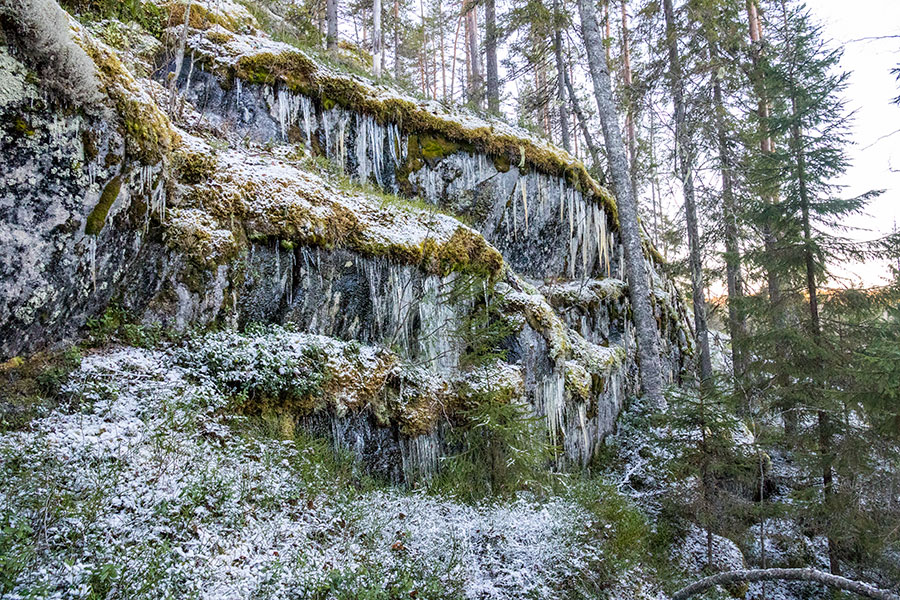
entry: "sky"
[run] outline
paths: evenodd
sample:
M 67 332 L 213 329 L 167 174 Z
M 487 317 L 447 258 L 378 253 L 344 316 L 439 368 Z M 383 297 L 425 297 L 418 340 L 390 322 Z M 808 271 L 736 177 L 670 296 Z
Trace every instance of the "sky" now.
M 856 111 L 852 126 L 854 145 L 848 151 L 852 164 L 840 183 L 846 186 L 843 196 L 852 196 L 874 189 L 884 189 L 884 193 L 870 205 L 865 216 L 854 218 L 850 224 L 861 229 L 853 233 L 854 237 L 870 239 L 890 232 L 896 222 L 900 228 L 900 106 L 891 103 L 891 99 L 900 95 L 900 85 L 890 71 L 900 63 L 900 0 L 808 0 L 808 6 L 824 26 L 826 34 L 845 49 L 841 67 L 851 72 L 848 88 L 845 95 L 849 110 Z M 854 264 L 841 267 L 837 272 L 868 285 L 882 283 L 887 273 L 886 264 Z M 899 36 L 893 39 L 856 41 L 864 37 Z

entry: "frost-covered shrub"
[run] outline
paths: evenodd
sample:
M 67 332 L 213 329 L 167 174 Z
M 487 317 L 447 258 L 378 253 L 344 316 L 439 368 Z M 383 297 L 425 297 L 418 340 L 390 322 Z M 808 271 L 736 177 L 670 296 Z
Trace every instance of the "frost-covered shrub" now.
M 49 88 L 73 104 L 79 106 L 88 106 L 99 102 L 102 96 L 93 61 L 72 39 L 68 17 L 54 0 L 0 0 L 0 16 L 5 29 L 10 29 L 20 49 L 26 56 Z
M 266 335 L 244 335 L 231 331 L 225 331 L 188 342 L 178 355 L 179 363 L 186 366 L 200 366 L 220 388 L 235 397 L 242 406 L 237 406 L 252 412 L 264 412 L 273 408 L 295 409 L 301 412 L 311 412 L 320 402 L 324 387 L 330 377 L 326 352 L 313 343 L 299 344 L 283 328 L 271 328 Z

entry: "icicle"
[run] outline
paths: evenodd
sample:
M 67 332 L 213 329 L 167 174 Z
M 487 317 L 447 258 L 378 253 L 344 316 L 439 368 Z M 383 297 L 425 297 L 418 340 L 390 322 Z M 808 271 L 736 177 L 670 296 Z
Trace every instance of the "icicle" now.
M 542 381 L 540 389 L 540 404 L 547 421 L 551 444 L 555 446 L 560 436 L 565 436 L 564 419 L 565 397 L 565 380 L 564 369 L 556 366 L 552 373 Z
M 311 138 L 312 125 L 311 106 L 311 100 L 305 96 L 301 96 L 300 99 L 303 116 L 307 147 L 312 149 Z
M 96 291 L 96 261 L 97 239 L 97 235 L 88 235 L 88 255 L 93 291 Z
M 370 122 L 368 127 L 371 140 L 370 144 L 372 149 L 373 161 L 373 168 L 376 181 L 379 188 L 383 190 L 383 159 L 384 131 L 382 127 L 376 123 L 372 117 L 368 117 Z
M 528 228 L 529 218 L 529 213 L 527 197 L 527 176 L 520 178 L 520 185 L 524 210 L 524 215 L 525 237 L 528 237 L 529 227 Z
M 578 238 L 580 241 L 582 260 L 582 277 L 587 278 L 588 272 L 588 257 L 590 233 L 589 213 L 584 202 L 578 202 L 579 211 Z
M 357 128 L 356 135 L 356 141 L 357 177 L 359 182 L 365 184 L 368 180 L 368 169 L 366 149 L 366 135 L 367 117 L 356 114 L 356 124 Z
M 240 105 L 241 101 L 242 89 L 242 85 L 240 77 L 235 77 L 236 87 L 236 101 L 237 105 Z
M 564 180 L 561 178 L 558 179 L 559 191 L 559 196 L 560 218 L 560 223 L 564 223 L 564 193 L 565 189 Z
M 345 173 L 345 158 L 346 154 L 345 147 L 345 130 L 348 119 L 342 114 L 339 121 L 338 144 L 338 164 L 339 164 L 341 173 Z
M 512 209 L 513 231 L 513 239 L 515 240 L 517 237 L 517 210 L 516 208 L 517 204 L 515 200 L 515 195 L 512 202 Z

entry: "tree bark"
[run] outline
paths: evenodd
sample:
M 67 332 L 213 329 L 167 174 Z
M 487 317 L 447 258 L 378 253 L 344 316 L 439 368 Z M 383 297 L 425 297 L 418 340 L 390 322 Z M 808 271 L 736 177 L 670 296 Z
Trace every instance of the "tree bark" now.
M 637 198 L 637 146 L 634 119 L 634 100 L 632 96 L 633 90 L 632 86 L 633 82 L 632 75 L 627 10 L 627 0 L 621 0 L 622 45 L 623 63 L 623 76 L 625 95 L 625 125 L 628 144 L 630 172 L 635 195 Z
M 679 156 L 680 177 L 683 189 L 689 247 L 689 260 L 691 272 L 695 333 L 700 346 L 700 382 L 706 384 L 711 380 L 712 372 L 704 291 L 705 287 L 703 278 L 693 178 L 694 160 L 693 140 L 686 123 L 686 112 L 683 88 L 683 76 L 680 56 L 677 45 L 678 40 L 672 0 L 663 0 L 669 63 L 669 80 L 675 112 L 676 151 Z
M 499 80 L 497 56 L 497 30 L 496 21 L 495 0 L 485 0 L 485 45 L 488 111 L 495 114 L 500 112 L 500 103 Z
M 401 71 L 400 67 L 399 44 L 399 33 L 400 29 L 399 16 L 399 0 L 394 0 L 393 11 L 394 20 L 393 35 L 394 65 L 394 79 L 399 80 Z
M 566 74 L 566 66 L 563 60 L 562 35 L 561 27 L 558 21 L 561 18 L 559 14 L 559 5 L 558 0 L 554 0 L 554 18 L 556 22 L 554 26 L 554 47 L 557 75 L 557 97 L 561 136 L 561 140 L 563 147 L 567 152 L 571 152 L 571 144 L 568 119 L 568 109 L 566 99 L 566 88 L 565 84 Z
M 478 44 L 478 25 L 476 5 L 473 1 L 468 4 L 466 15 L 467 23 L 467 44 L 470 66 L 469 99 L 475 106 L 480 108 L 483 83 L 482 79 L 480 59 L 480 54 Z
M 803 581 L 819 583 L 868 598 L 879 600 L 900 600 L 900 596 L 889 591 L 880 589 L 863 582 L 852 580 L 813 569 L 781 568 L 766 569 L 738 570 L 720 573 L 700 580 L 678 591 L 672 595 L 672 600 L 683 600 L 718 585 L 740 582 L 773 581 Z
M 373 0 L 373 64 L 374 74 L 376 78 L 381 77 L 382 65 L 382 25 L 381 21 L 382 11 L 382 0 Z
M 716 134 L 722 183 L 722 205 L 724 225 L 726 277 L 728 297 L 728 323 L 731 339 L 732 361 L 734 374 L 739 377 L 746 372 L 746 364 L 742 347 L 742 342 L 746 334 L 746 322 L 738 304 L 743 296 L 743 284 L 741 272 L 741 259 L 739 242 L 731 154 L 729 147 L 728 134 L 724 115 L 726 114 L 720 80 L 714 68 L 712 79 Z M 713 41 L 709 40 L 714 67 L 719 61 L 717 46 Z
M 326 0 L 326 18 L 327 22 L 326 47 L 329 50 L 336 51 L 338 46 L 338 0 Z
M 627 156 L 620 130 L 613 97 L 609 68 L 604 58 L 603 44 L 599 29 L 593 0 L 578 0 L 585 46 L 606 145 L 611 174 L 619 211 L 620 231 L 627 267 L 629 290 L 635 324 L 643 391 L 650 404 L 661 410 L 665 409 L 666 403 L 663 392 L 658 336 L 656 322 L 650 301 L 650 287 L 644 259 L 636 199 L 633 195 L 627 164 Z

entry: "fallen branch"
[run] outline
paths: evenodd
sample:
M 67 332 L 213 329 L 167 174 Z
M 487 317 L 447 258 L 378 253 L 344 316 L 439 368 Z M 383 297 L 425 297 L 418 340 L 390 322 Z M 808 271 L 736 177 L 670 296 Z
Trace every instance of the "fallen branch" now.
M 880 589 L 865 583 L 852 580 L 814 569 L 782 568 L 739 570 L 724 572 L 700 580 L 678 591 L 672 596 L 672 600 L 684 600 L 698 593 L 717 585 L 741 582 L 770 581 L 775 580 L 816 582 L 842 590 L 852 592 L 864 597 L 880 600 L 900 600 L 900 596 L 889 591 Z

